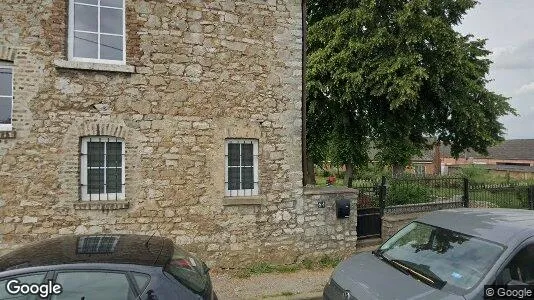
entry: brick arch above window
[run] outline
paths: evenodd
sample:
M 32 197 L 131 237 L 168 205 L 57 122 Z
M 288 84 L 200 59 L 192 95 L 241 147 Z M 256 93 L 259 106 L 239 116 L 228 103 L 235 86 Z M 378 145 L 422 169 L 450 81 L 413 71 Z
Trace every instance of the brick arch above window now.
M 13 62 L 15 61 L 15 57 L 17 52 L 15 48 L 8 46 L 4 45 L 0 45 L 0 60 L 6 61 Z
M 97 119 L 95 120 L 78 120 L 72 123 L 68 128 L 63 138 L 61 149 L 62 160 L 59 169 L 59 176 L 62 193 L 58 198 L 58 206 L 71 207 L 82 210 L 91 209 L 103 210 L 133 207 L 135 209 L 139 208 L 139 203 L 143 201 L 141 187 L 139 183 L 142 179 L 141 170 L 141 156 L 142 142 L 146 140 L 143 134 L 134 128 L 129 127 L 121 120 L 116 120 L 106 121 Z M 120 201 L 101 201 L 104 202 L 116 202 L 119 204 L 109 203 L 94 203 L 98 201 L 80 201 L 80 167 L 81 158 L 80 151 L 84 137 L 92 137 L 100 136 L 111 137 L 124 141 L 125 149 L 125 167 L 127 167 L 125 174 L 125 189 L 127 192 L 124 198 Z

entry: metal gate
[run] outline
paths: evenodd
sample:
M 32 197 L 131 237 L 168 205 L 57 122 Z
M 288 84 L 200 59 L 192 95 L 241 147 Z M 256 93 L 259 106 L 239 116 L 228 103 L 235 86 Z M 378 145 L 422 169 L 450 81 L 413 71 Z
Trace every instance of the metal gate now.
M 384 189 L 383 185 L 375 184 L 372 186 L 362 187 L 358 187 L 358 199 L 357 222 L 356 231 L 358 239 L 373 238 L 380 238 L 382 231 L 382 222 Z

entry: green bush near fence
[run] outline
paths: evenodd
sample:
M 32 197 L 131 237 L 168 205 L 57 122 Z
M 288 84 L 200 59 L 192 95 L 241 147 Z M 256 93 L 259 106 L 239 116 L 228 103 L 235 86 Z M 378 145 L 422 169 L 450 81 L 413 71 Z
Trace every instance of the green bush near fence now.
M 392 184 L 388 190 L 387 205 L 398 205 L 413 204 L 429 202 L 431 199 L 432 192 L 430 188 L 426 186 L 417 183 L 407 182 L 396 184 Z

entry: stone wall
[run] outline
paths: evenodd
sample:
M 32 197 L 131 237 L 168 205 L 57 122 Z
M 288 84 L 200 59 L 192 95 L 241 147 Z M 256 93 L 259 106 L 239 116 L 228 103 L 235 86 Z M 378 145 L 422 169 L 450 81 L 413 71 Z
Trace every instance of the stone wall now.
M 342 257 L 354 253 L 357 240 L 356 225 L 357 227 L 357 201 L 358 191 L 354 189 L 329 187 L 322 188 L 306 188 L 304 191 L 304 209 L 301 216 L 297 217 L 297 223 L 301 223 L 304 231 L 303 244 L 303 253 L 316 257 L 327 254 L 337 257 Z M 347 218 L 337 218 L 336 209 L 336 199 L 346 199 L 350 200 L 350 216 Z
M 301 2 L 297 0 L 258 0 L 160 1 L 126 0 L 126 66 L 119 66 L 70 62 L 67 58 L 68 0 L 2 0 L 0 4 L 0 46 L 14 65 L 14 110 L 13 131 L 0 134 L 0 253 L 28 242 L 68 233 L 155 233 L 168 237 L 204 258 L 208 263 L 231 266 L 256 260 L 285 261 L 314 248 L 302 238 L 306 222 L 302 217 L 306 204 L 303 197 L 301 163 L 301 79 L 302 23 Z M 124 138 L 126 149 L 126 199 L 117 203 L 80 204 L 79 188 L 80 158 L 80 139 L 85 136 L 103 134 Z M 253 138 L 259 140 L 259 196 L 238 199 L 224 196 L 224 142 L 226 138 Z

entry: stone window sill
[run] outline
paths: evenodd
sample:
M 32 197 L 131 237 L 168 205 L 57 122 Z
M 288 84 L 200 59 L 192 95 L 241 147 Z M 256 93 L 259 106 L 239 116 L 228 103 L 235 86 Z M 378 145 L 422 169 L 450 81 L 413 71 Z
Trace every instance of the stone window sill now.
M 56 59 L 54 62 L 55 67 L 61 69 L 74 69 L 96 71 L 116 72 L 123 73 L 136 73 L 135 66 L 127 65 L 122 65 L 108 64 L 87 62 L 69 61 L 60 59 Z
M 14 130 L 4 131 L 0 130 L 0 140 L 3 139 L 12 139 L 16 138 L 16 131 Z
M 223 199 L 223 205 L 225 206 L 240 205 L 262 205 L 264 201 L 264 197 L 259 195 L 257 196 L 232 196 L 234 197 L 225 196 Z
M 79 210 L 99 210 L 104 211 L 109 210 L 113 210 L 128 209 L 129 207 L 129 202 L 127 201 L 79 201 L 75 203 L 74 204 L 74 209 Z

